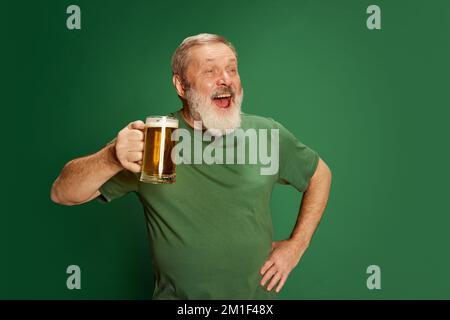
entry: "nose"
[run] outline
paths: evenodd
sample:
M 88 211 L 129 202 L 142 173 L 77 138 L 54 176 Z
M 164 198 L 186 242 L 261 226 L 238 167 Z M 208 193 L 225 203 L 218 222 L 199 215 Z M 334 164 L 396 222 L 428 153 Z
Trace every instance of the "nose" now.
M 217 80 L 217 85 L 220 86 L 230 86 L 231 84 L 231 78 L 227 71 L 225 69 L 219 76 Z

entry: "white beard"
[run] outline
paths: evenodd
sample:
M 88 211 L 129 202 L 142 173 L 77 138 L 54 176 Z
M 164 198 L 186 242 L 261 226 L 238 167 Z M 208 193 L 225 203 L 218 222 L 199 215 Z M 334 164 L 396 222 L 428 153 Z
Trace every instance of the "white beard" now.
M 239 127 L 241 122 L 241 106 L 243 98 L 243 90 L 242 88 L 241 93 L 234 96 L 234 103 L 227 108 L 220 108 L 211 102 L 210 97 L 201 95 L 194 89 L 191 88 L 186 91 L 186 99 L 189 105 L 189 111 L 194 121 L 202 121 L 203 126 L 214 136 L 221 136 Z

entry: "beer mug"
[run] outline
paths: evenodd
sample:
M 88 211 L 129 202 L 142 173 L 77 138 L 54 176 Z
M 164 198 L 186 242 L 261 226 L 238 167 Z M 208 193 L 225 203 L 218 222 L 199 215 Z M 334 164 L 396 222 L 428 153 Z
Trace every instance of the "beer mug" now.
M 148 183 L 160 184 L 165 183 L 175 183 L 176 179 L 176 165 L 172 160 L 171 154 L 176 142 L 171 139 L 173 133 L 178 127 L 178 119 L 167 116 L 150 116 L 146 118 L 144 142 L 144 149 L 140 181 Z

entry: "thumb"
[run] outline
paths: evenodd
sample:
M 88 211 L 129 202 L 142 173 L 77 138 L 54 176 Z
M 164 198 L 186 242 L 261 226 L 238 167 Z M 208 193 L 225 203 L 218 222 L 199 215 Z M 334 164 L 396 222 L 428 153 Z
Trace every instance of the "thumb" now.
M 145 125 L 143 121 L 139 120 L 132 122 L 128 125 L 129 130 L 130 129 L 134 129 L 141 130 L 145 129 Z

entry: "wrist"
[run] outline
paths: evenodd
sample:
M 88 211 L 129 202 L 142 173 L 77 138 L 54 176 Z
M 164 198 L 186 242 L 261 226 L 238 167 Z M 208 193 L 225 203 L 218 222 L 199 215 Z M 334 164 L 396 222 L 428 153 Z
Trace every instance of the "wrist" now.
M 114 140 L 106 146 L 106 161 L 108 166 L 115 171 L 119 172 L 119 171 L 123 170 L 123 167 L 117 157 L 116 150 L 116 140 Z
M 309 240 L 299 237 L 291 236 L 288 240 L 295 248 L 301 252 L 302 252 L 306 251 L 309 246 Z

